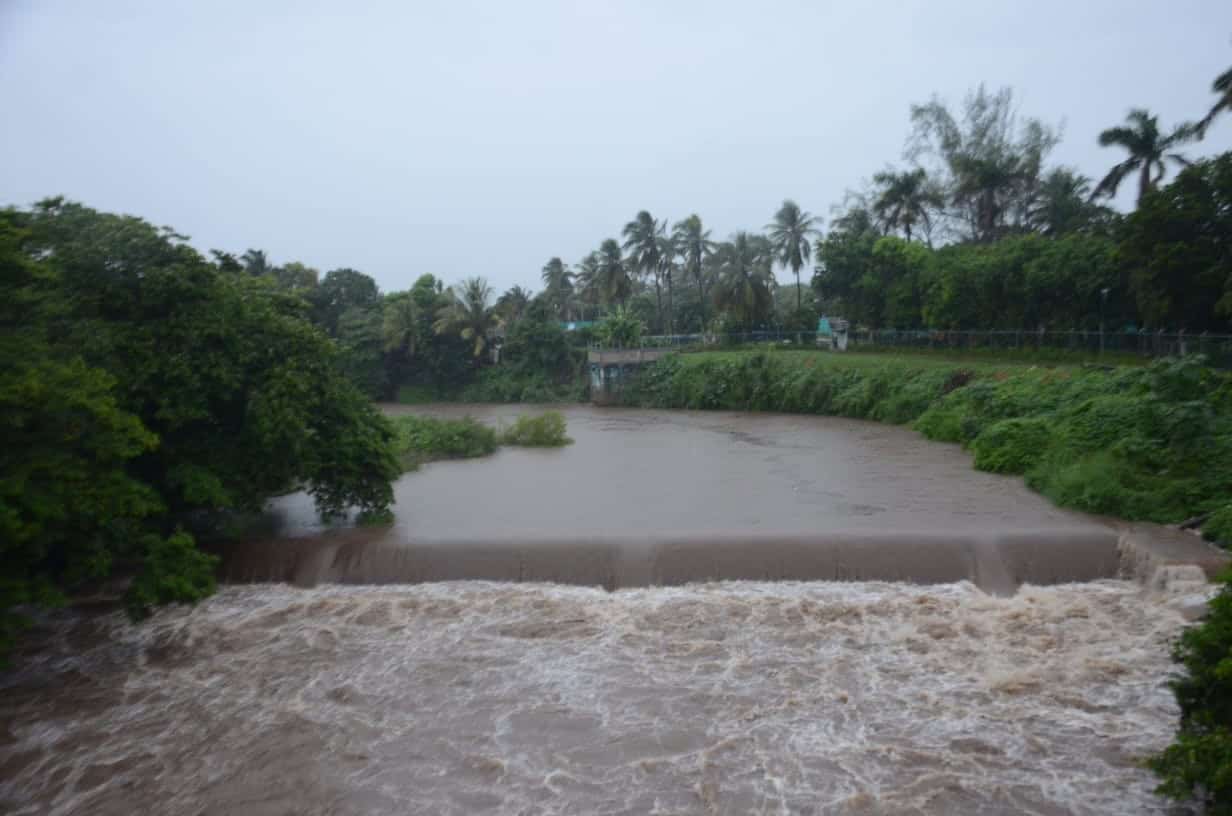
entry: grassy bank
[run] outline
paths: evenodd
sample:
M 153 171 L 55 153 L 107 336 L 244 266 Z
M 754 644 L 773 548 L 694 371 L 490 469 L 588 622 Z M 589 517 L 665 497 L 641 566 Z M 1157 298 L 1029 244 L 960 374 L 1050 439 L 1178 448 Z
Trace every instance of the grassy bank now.
M 459 419 L 445 419 L 425 416 L 403 415 L 390 419 L 396 431 L 394 443 L 395 453 L 405 471 L 413 471 L 426 462 L 441 460 L 475 458 L 490 455 L 502 445 L 539 447 L 555 447 L 569 444 L 564 416 L 557 412 L 552 411 L 536 416 L 520 416 L 509 429 L 492 428 L 470 417 Z
M 627 403 L 644 407 L 776 411 L 853 417 L 913 426 L 930 439 L 962 444 L 973 452 L 975 468 L 1024 476 L 1029 485 L 1062 506 L 1135 520 L 1173 522 L 1213 512 L 1207 531 L 1225 538 L 1232 508 L 1232 376 L 1206 367 L 1199 358 L 1161 360 L 1146 366 L 1043 366 L 1001 361 L 957 361 L 919 355 L 720 352 L 670 356 L 645 369 L 623 396 Z

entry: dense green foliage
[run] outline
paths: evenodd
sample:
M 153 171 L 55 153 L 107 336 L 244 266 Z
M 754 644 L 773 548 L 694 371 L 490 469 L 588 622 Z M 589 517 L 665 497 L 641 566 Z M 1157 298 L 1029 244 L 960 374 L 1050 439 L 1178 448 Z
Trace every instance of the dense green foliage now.
M 437 460 L 473 458 L 491 455 L 502 445 L 546 447 L 556 447 L 566 445 L 573 441 L 566 435 L 566 421 L 561 413 L 549 411 L 537 416 L 520 415 L 512 426 L 500 431 L 490 427 L 469 416 L 461 419 L 453 419 L 414 415 L 401 415 L 392 420 L 396 432 L 394 450 L 404 470 L 414 470 L 424 463 Z
M 29 211 L 0 212 L 0 322 L 0 405 L 4 410 L 0 488 L 0 611 L 28 602 L 42 602 L 120 568 L 135 575 L 127 601 L 137 615 L 154 603 L 196 599 L 213 587 L 212 561 L 195 550 L 193 537 L 211 533 L 224 514 L 259 509 L 268 497 L 302 484 L 327 516 L 355 507 L 372 517 L 387 514 L 396 467 L 388 445 L 393 431 L 340 372 L 341 349 L 306 319 L 311 305 L 224 255 L 209 263 L 173 232 L 130 217 L 102 213 L 52 199 Z M 16 620 L 6 616 L 2 632 L 11 634 Z
M 1202 527 L 1204 537 L 1226 548 L 1232 549 L 1232 501 L 1213 511 Z
M 837 415 L 900 423 L 911 422 L 929 438 L 963 444 L 973 450 L 977 469 L 1025 475 L 1028 484 L 1063 506 L 1128 518 L 1172 522 L 1225 505 L 1232 494 L 1232 387 L 1232 376 L 1206 368 L 1200 359 L 1162 360 L 1146 367 L 1057 369 L 974 367 L 906 359 L 893 362 L 808 353 L 779 352 L 748 354 L 705 354 L 670 356 L 645 369 L 624 396 L 629 403 L 649 407 L 777 411 Z
M 513 425 L 503 431 L 500 436 L 502 444 L 515 446 L 538 447 L 557 447 L 571 444 L 572 440 L 567 436 L 565 417 L 557 411 L 549 411 L 537 416 L 519 416 Z
M 1200 623 L 1186 630 L 1174 648 L 1173 657 L 1182 667 L 1182 674 L 1171 683 L 1181 711 L 1181 726 L 1174 743 L 1150 761 L 1151 767 L 1162 779 L 1158 792 L 1177 799 L 1201 801 L 1209 814 L 1232 814 L 1232 586 L 1226 576 L 1219 593 L 1210 603 L 1208 616 Z
M 404 470 L 413 470 L 426 462 L 444 459 L 473 458 L 489 455 L 495 452 L 499 444 L 497 432 L 471 417 L 459 419 L 447 419 L 424 416 L 404 415 L 392 419 L 396 431 L 395 450 Z

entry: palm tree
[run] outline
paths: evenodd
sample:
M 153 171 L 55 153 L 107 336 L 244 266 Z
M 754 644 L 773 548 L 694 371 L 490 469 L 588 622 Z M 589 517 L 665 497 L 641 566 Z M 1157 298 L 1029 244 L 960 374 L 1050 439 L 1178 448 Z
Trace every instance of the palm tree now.
M 632 290 L 632 284 L 626 263 L 621 254 L 621 247 L 615 239 L 610 238 L 603 241 L 599 250 L 596 271 L 598 289 L 602 294 L 604 302 L 609 304 L 615 302 L 624 307 Z
M 419 325 L 419 309 L 414 299 L 409 292 L 399 292 L 386 298 L 383 307 L 382 331 L 384 350 L 388 352 L 400 351 L 407 357 L 413 356 L 416 350 Z
M 1027 210 L 1027 226 L 1045 235 L 1054 236 L 1086 227 L 1107 213 L 1107 208 L 1093 204 L 1090 199 L 1090 179 L 1069 168 L 1059 166 L 1045 176 Z
M 699 215 L 693 214 L 674 225 L 672 233 L 677 242 L 684 261 L 684 270 L 686 275 L 694 279 L 698 287 L 703 332 L 705 329 L 705 306 L 706 302 L 705 283 L 705 261 L 714 251 L 715 243 L 710 238 L 711 232 L 704 229 Z
M 889 232 L 902 229 L 908 242 L 912 239 L 913 227 L 918 223 L 923 224 L 926 230 L 931 228 L 931 212 L 940 208 L 944 204 L 942 194 L 931 185 L 923 168 L 904 172 L 885 171 L 874 174 L 874 181 L 881 189 L 873 204 L 873 211 L 884 229 Z
M 679 262 L 682 252 L 680 240 L 675 232 L 669 234 L 665 233 L 665 223 L 661 228 L 657 238 L 659 259 L 659 276 L 665 281 L 667 289 L 667 296 L 668 334 L 674 334 L 674 314 L 673 283 L 674 275 L 680 268 Z
M 1191 164 L 1182 154 L 1168 151 L 1194 138 L 1194 125 L 1182 125 L 1165 136 L 1159 129 L 1158 118 L 1141 109 L 1133 109 L 1127 116 L 1128 125 L 1108 129 L 1099 134 L 1099 144 L 1104 147 L 1115 145 L 1125 148 L 1130 154 L 1126 160 L 1114 166 L 1094 190 L 1093 197 L 1115 195 L 1121 181 L 1136 169 L 1139 173 L 1138 202 L 1164 178 L 1167 169 L 1166 160 L 1185 166 Z
M 500 296 L 497 301 L 495 310 L 500 317 L 504 326 L 511 326 L 520 320 L 530 303 L 533 296 L 531 292 L 519 285 L 515 285 Z
M 585 319 L 585 307 L 590 306 L 592 319 L 604 298 L 599 278 L 599 254 L 592 251 L 576 264 L 573 275 L 578 299 L 583 307 L 582 319 Z
M 764 320 L 772 307 L 772 295 L 765 274 L 765 261 L 758 253 L 755 238 L 746 232 L 737 232 L 732 240 L 719 246 L 714 254 L 720 267 L 720 276 L 716 291 L 716 301 L 720 308 L 733 314 L 744 327 L 748 328 Z
M 473 357 L 479 357 L 487 346 L 487 334 L 495 324 L 495 314 L 489 303 L 493 290 L 483 277 L 475 277 L 463 281 L 460 292 L 451 287 L 447 292 L 451 301 L 439 309 L 432 328 L 437 335 L 456 332 L 462 339 L 473 343 Z
M 562 261 L 559 257 L 552 257 L 541 271 L 541 279 L 544 285 L 544 293 L 557 315 L 558 319 L 569 320 L 569 308 L 574 292 L 574 275 Z
M 266 254 L 263 250 L 253 249 L 249 249 L 242 255 L 240 260 L 244 262 L 246 272 L 254 277 L 260 277 L 273 271 L 271 266 L 268 261 Z
M 622 231 L 625 241 L 622 248 L 629 253 L 627 261 L 633 273 L 643 278 L 653 276 L 655 287 L 657 304 L 656 311 L 660 331 L 662 327 L 662 298 L 660 278 L 660 256 L 658 239 L 664 229 L 648 212 L 644 210 L 637 213 L 634 219 L 626 224 Z
M 1215 79 L 1212 85 L 1212 91 L 1219 95 L 1219 99 L 1204 118 L 1197 125 L 1195 131 L 1199 138 L 1204 137 L 1207 129 L 1217 116 L 1224 112 L 1232 112 L 1232 68 L 1230 68 Z
M 774 221 L 767 227 L 774 257 L 785 266 L 791 268 L 796 278 L 797 292 L 797 310 L 802 309 L 800 270 L 811 257 L 811 249 L 810 238 L 820 234 L 814 225 L 816 220 L 812 215 L 804 211 L 793 201 L 789 199 L 784 201 L 774 217 Z

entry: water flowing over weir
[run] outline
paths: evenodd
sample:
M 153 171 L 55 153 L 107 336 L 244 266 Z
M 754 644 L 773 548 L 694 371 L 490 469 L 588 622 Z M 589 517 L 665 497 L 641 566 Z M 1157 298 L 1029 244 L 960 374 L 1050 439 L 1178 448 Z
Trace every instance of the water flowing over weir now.
M 930 443 L 906 428 L 843 419 L 781 415 L 613 410 L 577 407 L 565 410 L 575 445 L 559 450 L 503 450 L 489 459 L 431 464 L 397 484 L 397 521 L 391 529 L 322 529 L 306 496 L 290 496 L 275 504 L 280 534 L 223 548 L 224 576 L 230 581 L 284 581 L 307 587 L 321 583 L 382 584 L 453 580 L 544 581 L 615 589 L 720 580 L 887 580 L 932 584 L 968 580 L 988 592 L 1007 595 L 1023 584 L 1052 584 L 1149 573 L 1158 563 L 1201 563 L 1213 571 L 1222 558 L 1189 536 L 1172 537 L 1157 528 L 1134 529 L 1053 507 L 1017 479 L 972 471 L 969 457 L 955 446 Z M 431 410 L 448 415 L 476 414 L 493 423 L 508 422 L 522 409 L 503 406 L 442 406 Z
M 961 449 L 926 442 L 905 428 L 811 417 L 576 409 L 566 411 L 574 446 L 560 450 L 503 450 L 490 459 L 432 464 L 398 482 L 397 522 L 390 528 L 321 527 L 304 495 L 275 502 L 278 532 L 222 550 L 227 586 L 198 607 L 165 609 L 139 627 L 108 609 L 67 609 L 42 618 L 13 670 L 0 674 L 0 812 L 19 814 L 629 814 L 1172 814 L 1140 760 L 1168 743 L 1178 715 L 1170 692 L 1168 646 L 1185 624 L 1171 586 L 1194 592 L 1224 558 L 1192 537 L 1057 510 L 1013 479 L 974 472 Z M 436 409 L 510 420 L 516 408 Z M 1165 588 L 1126 578 L 1174 577 Z

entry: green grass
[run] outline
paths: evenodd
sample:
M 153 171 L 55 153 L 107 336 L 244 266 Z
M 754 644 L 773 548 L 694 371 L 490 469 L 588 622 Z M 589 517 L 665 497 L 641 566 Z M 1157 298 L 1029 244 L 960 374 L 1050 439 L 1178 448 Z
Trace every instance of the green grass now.
M 834 415 L 913 425 L 928 438 L 961 444 L 973 451 L 975 468 L 1024 476 L 1028 485 L 1063 506 L 1130 519 L 1174 522 L 1226 506 L 1232 495 L 1232 375 L 1207 368 L 1199 358 L 1158 360 L 1147 366 L 1040 366 L 1012 361 L 967 361 L 915 355 L 839 354 L 825 352 L 759 353 L 722 351 L 669 356 L 642 370 L 621 397 L 628 404 L 647 407 L 771 411 Z

